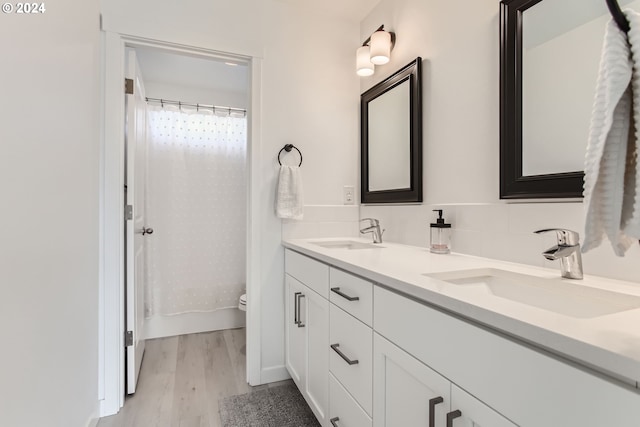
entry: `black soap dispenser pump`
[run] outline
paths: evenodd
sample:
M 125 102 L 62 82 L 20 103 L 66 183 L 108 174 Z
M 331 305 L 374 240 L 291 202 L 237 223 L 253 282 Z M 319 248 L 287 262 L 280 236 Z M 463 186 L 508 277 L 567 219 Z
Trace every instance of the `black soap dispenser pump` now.
M 434 209 L 433 212 L 438 212 L 439 216 L 435 223 L 430 223 L 430 251 L 433 253 L 442 254 L 446 254 L 450 253 L 451 224 L 446 223 L 443 217 L 443 210 L 439 209 Z

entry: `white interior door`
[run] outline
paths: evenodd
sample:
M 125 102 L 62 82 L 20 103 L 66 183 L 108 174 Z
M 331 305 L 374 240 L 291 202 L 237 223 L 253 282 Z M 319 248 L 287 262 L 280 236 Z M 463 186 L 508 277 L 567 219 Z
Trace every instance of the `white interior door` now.
M 127 383 L 127 394 L 135 392 L 145 347 L 144 332 L 144 302 L 146 273 L 145 256 L 145 241 L 154 231 L 146 225 L 145 206 L 147 163 L 146 112 L 146 103 L 144 87 L 134 49 L 127 49 L 126 78 L 133 80 L 133 94 L 126 95 L 126 205 L 131 214 L 127 212 L 126 231 L 126 332 L 128 336 L 126 345 Z

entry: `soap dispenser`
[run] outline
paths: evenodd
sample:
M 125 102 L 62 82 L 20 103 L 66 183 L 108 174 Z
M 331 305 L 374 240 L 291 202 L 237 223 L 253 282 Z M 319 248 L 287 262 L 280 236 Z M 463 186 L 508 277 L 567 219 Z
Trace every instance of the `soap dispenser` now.
M 430 251 L 433 253 L 442 254 L 446 254 L 450 253 L 451 224 L 445 223 L 445 219 L 443 217 L 443 210 L 439 209 L 434 210 L 434 212 L 438 212 L 439 216 L 435 223 L 430 223 Z

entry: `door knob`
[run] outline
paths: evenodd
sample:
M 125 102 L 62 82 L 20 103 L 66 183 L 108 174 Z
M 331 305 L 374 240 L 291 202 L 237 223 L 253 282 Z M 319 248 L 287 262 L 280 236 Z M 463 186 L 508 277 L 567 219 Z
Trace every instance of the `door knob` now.
M 142 231 L 142 235 L 151 234 L 153 234 L 154 230 L 152 228 L 148 227 L 143 227 Z

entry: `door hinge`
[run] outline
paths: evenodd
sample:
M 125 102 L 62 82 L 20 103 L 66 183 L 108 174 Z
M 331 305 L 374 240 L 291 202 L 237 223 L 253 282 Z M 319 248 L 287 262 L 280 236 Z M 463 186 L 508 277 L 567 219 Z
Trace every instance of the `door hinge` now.
M 125 208 L 125 219 L 128 220 L 132 220 L 133 218 L 133 206 L 131 205 L 126 205 Z
M 125 334 L 125 345 L 126 347 L 134 345 L 133 344 L 133 331 L 126 331 Z
M 125 94 L 134 94 L 134 83 L 133 79 L 131 79 L 125 78 Z

